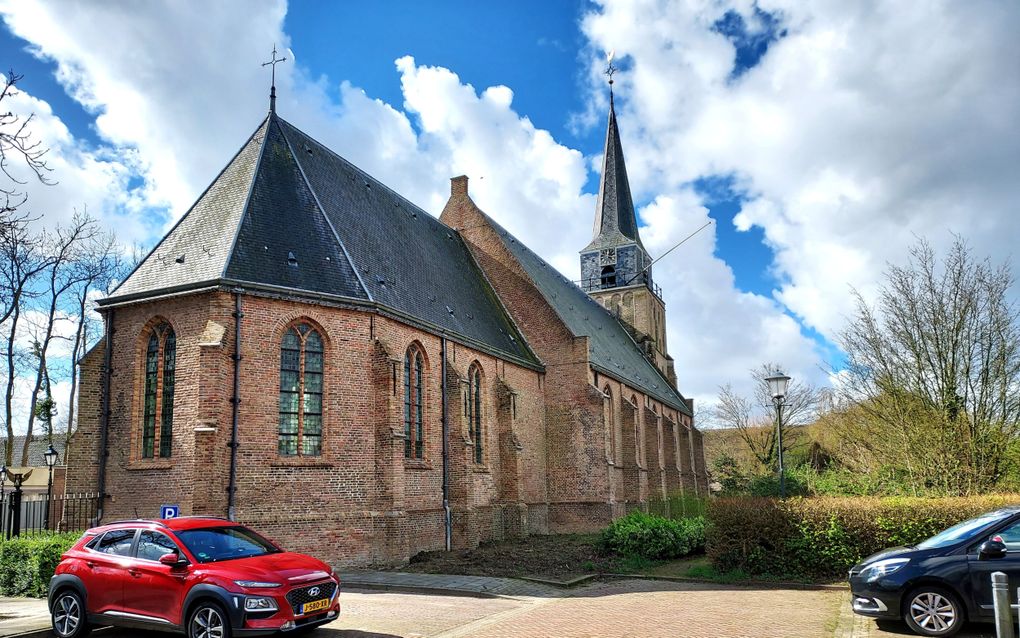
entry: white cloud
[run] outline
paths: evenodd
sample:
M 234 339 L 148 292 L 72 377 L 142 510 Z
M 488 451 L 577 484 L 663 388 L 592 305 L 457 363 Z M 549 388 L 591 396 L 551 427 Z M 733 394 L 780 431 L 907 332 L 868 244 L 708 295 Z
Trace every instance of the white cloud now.
M 765 11 L 778 12 L 788 35 L 772 45 L 760 63 L 733 82 L 729 77 L 735 54 L 732 44 L 710 27 L 731 8 L 753 20 L 751 3 L 647 1 L 638 8 L 631 3 L 609 1 L 586 17 L 583 27 L 595 48 L 615 48 L 630 64 L 622 78 L 628 157 L 638 188 L 647 194 L 706 175 L 735 173 L 753 199 L 735 221 L 739 230 L 759 225 L 776 254 L 774 267 L 781 283 L 775 298 L 830 339 L 837 334 L 851 308 L 847 287 L 852 284 L 872 296 L 886 260 L 899 260 L 916 235 L 927 235 L 937 247 L 949 243 L 951 230 L 969 238 L 980 252 L 1006 259 L 1018 230 L 1020 139 L 1014 117 L 1020 110 L 1020 88 L 1013 62 L 1020 57 L 1020 6 L 1013 3 L 960 4 L 947 1 L 920 4 L 800 2 L 773 1 L 757 3 Z
M 971 8 L 948 2 L 917 7 L 890 2 L 873 5 L 757 2 L 766 11 L 780 10 L 787 36 L 772 46 L 760 65 L 733 80 L 734 45 L 711 26 L 732 7 L 761 29 L 750 0 L 735 3 L 643 1 L 637 4 L 609 2 L 581 22 L 592 54 L 590 108 L 573 121 L 603 127 L 605 104 L 602 49 L 616 49 L 625 70 L 617 75 L 617 102 L 631 182 L 643 201 L 644 241 L 655 256 L 707 220 L 707 212 L 687 184 L 702 175 L 733 174 L 752 199 L 735 221 L 739 230 L 759 226 L 776 255 L 773 267 L 779 286 L 772 297 L 739 291 L 731 269 L 716 253 L 715 228 L 704 231 L 654 268 L 666 295 L 671 348 L 684 392 L 709 400 L 721 383 L 747 383 L 748 370 L 767 360 L 781 362 L 799 377 L 825 382 L 815 344 L 803 335 L 791 312 L 831 339 L 846 314 L 848 282 L 870 294 L 885 260 L 897 257 L 916 232 L 941 243 L 951 228 L 970 236 L 979 248 L 1002 256 L 1016 230 L 1018 140 L 1011 117 L 1020 110 L 1020 89 L 1009 63 L 1017 58 L 1017 6 L 1007 3 Z M 256 125 L 266 110 L 265 42 L 288 46 L 282 2 L 213 3 L 198 15 L 186 5 L 146 3 L 126 11 L 119 5 L 0 2 L 8 27 L 57 64 L 66 89 L 97 117 L 94 127 L 106 146 L 89 155 L 53 118 L 54 138 L 66 137 L 56 153 L 90 181 L 60 176 L 76 196 L 62 195 L 65 204 L 84 198 L 105 202 L 134 236 L 163 227 L 183 213 Z M 453 70 L 417 65 L 411 56 L 395 61 L 404 104 L 386 104 L 345 81 L 318 76 L 288 50 L 289 61 L 278 67 L 279 113 L 422 206 L 437 214 L 447 197 L 449 176 L 468 174 L 473 198 L 495 218 L 573 279 L 578 275 L 577 251 L 589 240 L 595 197 L 583 191 L 594 160 L 559 142 L 515 110 L 510 86 L 470 87 Z M 137 173 L 145 187 L 131 192 L 125 181 Z M 95 38 L 95 24 L 118 37 Z

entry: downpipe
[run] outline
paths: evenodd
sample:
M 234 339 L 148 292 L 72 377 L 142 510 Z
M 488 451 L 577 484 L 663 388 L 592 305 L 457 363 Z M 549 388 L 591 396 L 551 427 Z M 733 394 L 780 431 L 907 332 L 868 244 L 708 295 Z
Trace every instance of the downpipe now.
M 238 432 L 240 393 L 241 332 L 241 320 L 243 316 L 241 305 L 241 291 L 235 291 L 234 295 L 235 349 L 233 357 L 233 392 L 231 400 L 232 408 L 232 416 L 231 437 L 229 445 L 230 451 L 230 461 L 229 470 L 227 516 L 230 521 L 236 521 L 235 495 L 236 489 L 236 471 L 238 440 Z
M 100 444 L 98 464 L 98 482 L 97 486 L 98 500 L 96 519 L 97 525 L 103 518 L 106 495 L 105 491 L 108 450 L 108 438 L 112 373 L 112 354 L 113 324 L 116 310 L 110 309 L 106 317 L 106 328 L 104 353 L 103 386 L 101 401 Z
M 448 410 L 447 365 L 447 340 L 444 335 L 441 339 L 441 401 L 442 413 L 441 417 L 442 437 L 442 492 L 444 515 L 445 539 L 445 547 L 448 552 L 452 547 L 452 517 L 449 499 L 449 433 Z

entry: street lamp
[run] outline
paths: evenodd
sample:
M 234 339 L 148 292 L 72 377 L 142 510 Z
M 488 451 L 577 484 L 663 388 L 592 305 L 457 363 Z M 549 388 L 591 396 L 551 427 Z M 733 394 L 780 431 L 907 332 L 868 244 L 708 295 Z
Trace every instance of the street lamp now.
M 785 405 L 784 401 L 791 378 L 777 369 L 766 379 L 777 413 L 777 431 L 780 490 L 780 498 L 785 498 L 785 477 L 783 459 L 782 422 L 782 410 Z
M 53 469 L 58 457 L 58 453 L 53 447 L 51 443 L 43 455 L 48 469 L 47 506 L 46 504 L 45 525 L 48 531 L 50 528 L 50 514 L 52 507 L 52 489 Z
M 5 500 L 6 496 L 5 492 L 5 488 L 8 471 L 6 464 L 5 465 L 0 466 L 0 539 L 4 538 L 6 534 L 6 517 Z

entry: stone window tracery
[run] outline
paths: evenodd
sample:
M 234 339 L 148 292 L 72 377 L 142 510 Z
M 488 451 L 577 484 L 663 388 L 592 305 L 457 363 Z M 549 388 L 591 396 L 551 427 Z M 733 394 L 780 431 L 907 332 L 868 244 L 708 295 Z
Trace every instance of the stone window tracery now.
M 405 352 L 404 369 L 404 456 L 408 459 L 423 459 L 424 453 L 424 429 L 423 425 L 424 409 L 424 383 L 425 369 L 424 358 L 419 346 L 413 345 Z
M 320 456 L 322 448 L 323 378 L 323 343 L 320 334 L 307 323 L 300 323 L 286 330 L 281 346 L 278 451 L 282 456 Z
M 468 394 L 467 401 L 468 409 L 469 437 L 473 445 L 473 458 L 475 463 L 480 464 L 484 461 L 483 443 L 484 439 L 482 421 L 482 377 L 479 364 L 475 363 L 470 368 L 468 374 Z
M 173 428 L 173 408 L 175 384 L 176 358 L 176 338 L 172 327 L 164 322 L 153 328 L 147 341 L 145 356 L 141 453 L 142 459 L 169 458 L 172 454 Z

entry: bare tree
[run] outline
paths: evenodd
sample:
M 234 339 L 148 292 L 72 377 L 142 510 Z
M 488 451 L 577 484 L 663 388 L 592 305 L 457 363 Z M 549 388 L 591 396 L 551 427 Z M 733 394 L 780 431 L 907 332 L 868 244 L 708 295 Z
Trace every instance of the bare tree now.
M 4 108 L 17 93 L 15 86 L 24 77 L 10 70 L 4 78 L 4 85 L 0 93 L 0 170 L 9 182 L 0 186 L 0 219 L 5 219 L 27 200 L 27 193 L 20 188 L 27 182 L 18 178 L 12 171 L 10 160 L 19 157 L 40 182 L 47 184 L 53 183 L 48 176 L 51 170 L 45 159 L 48 150 L 40 141 L 33 139 L 30 126 L 35 114 L 24 117 Z
M 15 217 L 0 235 L 0 300 L 3 304 L 0 324 L 7 330 L 4 355 L 7 375 L 4 399 L 5 423 L 7 435 L 4 452 L 4 463 L 11 466 L 13 462 L 13 400 L 19 357 L 17 338 L 23 311 L 29 300 L 37 295 L 32 286 L 33 282 L 49 265 L 50 261 L 42 249 L 43 237 L 32 233 L 29 227 L 30 220 L 26 216 Z
M 77 321 L 71 355 L 71 386 L 67 410 L 67 427 L 65 441 L 69 447 L 74 426 L 78 377 L 78 362 L 88 351 L 94 341 L 90 336 L 92 294 L 99 292 L 107 292 L 113 283 L 122 277 L 127 264 L 116 250 L 116 241 L 113 233 L 104 233 L 91 238 L 86 244 L 79 261 L 80 277 L 72 292 Z
M 752 397 L 746 397 L 739 394 L 729 385 L 721 387 L 717 405 L 714 411 L 714 418 L 722 426 L 736 429 L 753 456 L 763 467 L 774 468 L 778 461 L 778 443 L 776 421 L 776 411 L 766 378 L 778 367 L 771 364 L 764 364 L 751 372 L 754 383 L 754 393 Z M 783 450 L 784 454 L 799 445 L 796 428 L 810 423 L 815 419 L 822 396 L 821 391 L 812 384 L 793 379 L 788 387 L 783 409 Z
M 846 398 L 858 407 L 859 417 L 849 422 L 845 437 L 868 436 L 875 455 L 885 464 L 907 472 L 916 491 L 971 492 L 987 489 L 1001 477 L 1008 447 L 1020 433 L 1020 323 L 1017 309 L 1008 296 L 1014 280 L 1008 264 L 994 266 L 988 259 L 976 260 L 964 239 L 957 237 L 941 263 L 931 245 L 922 239 L 912 248 L 906 265 L 889 265 L 876 307 L 870 307 L 856 290 L 857 311 L 839 341 L 848 356 Z
M 84 245 L 98 234 L 97 222 L 85 212 L 80 213 L 76 212 L 68 226 L 63 228 L 58 228 L 49 246 L 48 289 L 46 294 L 48 303 L 44 320 L 43 336 L 36 346 L 38 363 L 35 381 L 30 400 L 26 437 L 22 452 L 21 465 L 27 465 L 29 449 L 38 408 L 39 394 L 45 381 L 48 377 L 47 356 L 53 339 L 58 307 L 68 291 L 77 286 L 86 275 L 80 267 L 79 259 Z

